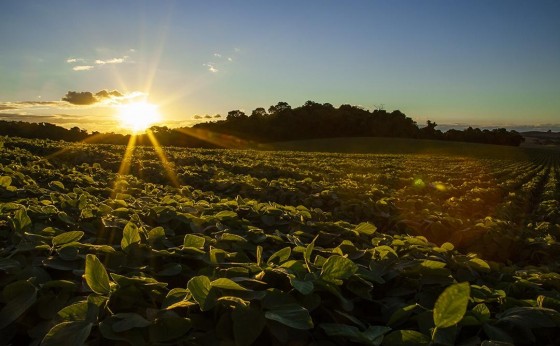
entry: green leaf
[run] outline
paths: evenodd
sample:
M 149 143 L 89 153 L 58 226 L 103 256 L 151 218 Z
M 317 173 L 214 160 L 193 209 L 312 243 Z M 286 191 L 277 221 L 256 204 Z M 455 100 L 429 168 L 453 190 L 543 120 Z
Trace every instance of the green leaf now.
M 303 307 L 295 303 L 286 304 L 274 307 L 274 309 L 270 310 L 265 313 L 265 318 L 279 322 L 287 326 L 297 329 L 305 330 L 313 328 L 313 322 L 310 315 L 308 310 Z
M 58 310 L 58 315 L 62 320 L 67 321 L 81 321 L 86 320 L 87 316 L 88 308 L 88 301 L 81 301 L 76 303 L 75 303 L 65 307 L 59 311 Z
M 448 287 L 441 293 L 436 302 L 433 311 L 433 317 L 436 328 L 444 328 L 452 326 L 461 321 L 466 311 L 470 295 L 470 286 L 468 282 L 454 284 Z
M 32 222 L 27 213 L 25 209 L 20 209 L 15 212 L 14 219 L 13 217 L 12 222 L 16 232 L 21 232 L 26 230 L 31 226 Z
M 486 322 L 490 320 L 491 314 L 489 309 L 485 304 L 481 303 L 481 304 L 476 305 L 471 311 L 476 317 L 480 322 Z
M 289 246 L 284 248 L 277 251 L 268 258 L 267 264 L 269 265 L 274 264 L 272 263 L 280 264 L 288 260 L 291 254 L 291 249 Z
M 132 244 L 136 243 L 140 243 L 141 240 L 138 227 L 133 223 L 132 222 L 128 222 L 123 231 L 123 236 L 121 242 L 121 247 L 124 251 L 125 250 Z
M 105 268 L 96 256 L 92 254 L 88 254 L 86 257 L 85 276 L 86 282 L 92 291 L 98 294 L 105 295 L 110 294 L 110 284 L 109 277 Z
M 265 316 L 261 310 L 253 307 L 241 308 L 243 307 L 235 308 L 232 313 L 234 338 L 236 346 L 241 346 L 252 345 L 262 332 L 265 326 L 266 322 Z
M 201 310 L 204 311 L 210 310 L 215 304 L 216 300 L 216 295 L 213 290 L 211 293 L 212 286 L 210 280 L 207 276 L 197 276 L 190 279 L 187 284 L 187 288 L 191 293 L 194 300 L 198 303 Z
M 430 338 L 422 333 L 412 330 L 398 330 L 390 333 L 385 336 L 383 340 L 383 346 L 405 346 L 428 345 L 430 342 Z
M 351 341 L 364 345 L 373 345 L 377 346 L 380 345 L 383 339 L 383 335 L 391 330 L 391 328 L 383 326 L 372 326 L 362 333 L 357 327 L 344 324 L 334 323 L 325 323 L 320 325 L 327 335 L 332 336 L 338 336 L 346 338 Z
M 41 344 L 43 346 L 47 346 L 51 345 L 55 346 L 62 345 L 83 345 L 89 337 L 93 323 L 82 321 L 74 321 L 72 322 L 63 322 L 54 326 L 47 334 L 44 338 Z
M 323 265 L 320 276 L 325 280 L 333 282 L 337 284 L 341 284 L 340 279 L 347 279 L 354 274 L 358 270 L 358 266 L 351 260 L 347 258 L 336 255 L 333 255 L 328 258 Z
M 295 277 L 295 275 L 291 275 L 290 278 L 290 282 L 293 287 L 303 295 L 307 295 L 313 292 L 314 288 L 314 285 L 312 281 L 306 280 L 300 280 Z
M 115 318 L 118 318 L 120 321 L 115 322 L 112 326 L 113 332 L 121 332 L 129 330 L 133 328 L 143 328 L 152 324 L 150 322 L 140 315 L 136 313 L 119 313 L 112 316 Z
M 358 233 L 363 234 L 369 236 L 375 233 L 377 229 L 377 227 L 367 222 L 362 222 L 364 223 L 360 223 L 355 229 Z
M 491 271 L 489 264 L 485 261 L 479 258 L 474 257 L 476 258 L 471 258 L 468 262 L 471 268 L 486 273 Z
M 256 263 L 260 268 L 262 261 L 262 257 L 263 247 L 259 245 L 258 245 L 256 249 Z
M 151 325 L 149 329 L 149 333 L 150 341 L 156 344 L 169 341 L 180 338 L 188 332 L 192 325 L 190 319 L 186 318 L 179 317 L 173 316 L 168 316 L 156 319 L 153 325 Z
M 50 187 L 56 190 L 64 191 L 65 189 L 65 187 L 62 182 L 58 181 L 54 180 L 56 181 L 52 181 L 47 185 Z
M 314 248 L 315 242 L 315 241 L 317 238 L 317 236 L 316 236 L 311 243 L 309 243 L 305 250 L 304 255 L 304 260 L 307 268 L 310 273 L 312 271 L 311 266 L 311 255 Z
M 183 247 L 187 248 L 187 247 L 199 249 L 204 249 L 205 239 L 206 238 L 192 234 L 188 234 L 184 236 L 184 240 Z
M 78 241 L 83 237 L 84 233 L 85 232 L 79 231 L 69 231 L 71 232 L 66 232 L 58 235 L 52 238 L 52 242 L 53 246 L 58 246 L 69 243 Z
M 214 287 L 223 289 L 234 290 L 246 291 L 247 289 L 238 284 L 232 280 L 227 278 L 220 278 L 211 282 L 211 287 Z
M 513 307 L 499 315 L 499 323 L 507 322 L 512 324 L 529 328 L 547 328 L 560 327 L 560 313 L 553 309 L 534 307 Z
M 0 310 L 0 330 L 7 326 L 16 320 L 32 306 L 37 301 L 37 289 L 29 281 L 22 280 L 13 283 L 5 287 L 3 291 L 4 299 L 6 301 L 6 305 Z
M 6 188 L 10 186 L 12 182 L 12 178 L 9 176 L 0 176 L 0 186 L 4 187 Z

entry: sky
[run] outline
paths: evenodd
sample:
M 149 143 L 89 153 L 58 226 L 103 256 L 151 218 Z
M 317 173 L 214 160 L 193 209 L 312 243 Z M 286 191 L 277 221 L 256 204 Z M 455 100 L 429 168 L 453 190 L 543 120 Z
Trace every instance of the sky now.
M 390 111 L 397 108 L 422 125 L 429 119 L 443 127 L 480 126 L 504 126 L 560 130 L 560 1 L 474 0 L 464 1 L 438 0 L 300 1 L 143 1 L 137 0 L 57 1 L 2 0 L 0 4 L 0 120 L 43 121 L 90 130 L 116 130 L 119 105 L 142 100 L 158 105 L 163 124 L 172 127 L 189 126 L 205 115 L 225 114 L 237 108 L 248 113 L 258 107 L 266 108 L 283 100 L 296 108 L 309 100 L 322 103 L 359 105 L 371 110 L 381 106 Z

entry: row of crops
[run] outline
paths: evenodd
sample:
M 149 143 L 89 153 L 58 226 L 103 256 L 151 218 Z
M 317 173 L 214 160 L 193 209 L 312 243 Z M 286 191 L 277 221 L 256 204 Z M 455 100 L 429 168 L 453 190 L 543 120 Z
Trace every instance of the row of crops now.
M 125 147 L 4 138 L 0 154 L 0 341 L 6 344 L 110 344 L 339 345 L 352 344 L 385 345 L 419 344 L 464 345 L 532 344 L 551 345 L 560 344 L 560 210 L 560 155 L 542 150 L 517 159 L 423 155 L 393 155 L 239 151 L 138 147 L 127 157 Z

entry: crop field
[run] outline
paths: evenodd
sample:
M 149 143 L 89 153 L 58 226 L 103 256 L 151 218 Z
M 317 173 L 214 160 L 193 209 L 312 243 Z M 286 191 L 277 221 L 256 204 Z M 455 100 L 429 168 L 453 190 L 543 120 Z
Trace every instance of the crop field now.
M 284 151 L 216 150 L 111 146 L 0 137 L 0 343 L 16 345 L 106 344 L 133 345 L 404 345 L 436 344 L 441 345 L 560 345 L 560 152 L 516 149 L 516 155 L 487 154 L 495 147 L 485 146 L 484 155 L 412 154 L 351 154 Z

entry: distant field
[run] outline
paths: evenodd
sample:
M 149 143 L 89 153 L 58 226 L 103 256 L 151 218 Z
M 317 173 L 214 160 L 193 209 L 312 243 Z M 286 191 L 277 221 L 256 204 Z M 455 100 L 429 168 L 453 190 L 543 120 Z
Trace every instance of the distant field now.
M 430 140 L 391 138 L 361 137 L 355 138 L 335 138 L 280 142 L 259 146 L 258 149 L 267 150 L 278 150 L 320 152 L 359 153 L 402 154 L 419 154 L 452 155 L 476 157 L 517 158 L 522 159 L 532 155 L 538 154 L 538 147 L 524 148 L 472 143 Z
M 0 343 L 18 345 L 105 344 L 162 345 L 363 345 L 477 345 L 486 340 L 499 341 L 486 345 L 560 345 L 560 152 L 448 142 L 361 138 L 275 143 L 276 151 L 134 147 L 84 144 L 0 137 Z M 344 151 L 353 152 L 306 152 L 293 150 Z

